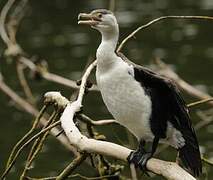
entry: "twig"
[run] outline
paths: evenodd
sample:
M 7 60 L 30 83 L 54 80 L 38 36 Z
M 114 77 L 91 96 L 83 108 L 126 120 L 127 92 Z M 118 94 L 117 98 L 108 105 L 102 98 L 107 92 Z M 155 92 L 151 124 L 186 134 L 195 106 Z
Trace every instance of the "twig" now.
M 213 117 L 209 117 L 207 120 L 206 118 L 204 122 L 204 120 L 199 122 L 194 126 L 195 130 L 201 129 L 202 128 L 208 125 L 213 122 Z
M 39 111 L 29 103 L 19 96 L 8 86 L 7 86 L 3 80 L 0 80 L 0 90 L 2 91 L 8 96 L 17 104 L 21 107 L 28 113 L 34 116 L 36 118 L 39 112 Z M 64 135 L 60 135 L 62 136 L 58 136 L 56 139 L 60 141 L 60 143 L 64 145 L 65 147 L 71 151 L 76 155 L 78 154 L 75 149 L 69 143 L 67 139 Z M 54 129 L 51 129 L 51 133 L 54 137 L 55 136 L 60 132 L 60 130 L 56 128 L 52 128 Z M 46 119 L 42 117 L 40 121 L 40 125 L 45 125 L 47 121 Z
M 54 73 L 46 72 L 44 73 L 42 73 L 42 77 L 47 80 L 50 81 L 60 84 L 65 85 L 65 86 L 70 87 L 74 89 L 78 89 L 80 88 L 76 83 L 75 81 L 71 80 L 55 74 Z M 98 91 L 97 85 L 93 84 L 91 88 L 89 88 L 89 91 Z
M 202 156 L 202 161 L 206 163 L 211 166 L 213 166 L 213 162 L 203 157 Z
M 107 175 L 99 177 L 87 177 L 80 174 L 76 174 L 68 176 L 71 178 L 78 177 L 82 179 L 89 180 L 98 180 L 109 179 L 113 178 L 111 179 L 118 177 L 118 175 Z
M 207 99 L 206 99 L 194 102 L 187 105 L 187 107 L 191 108 L 192 107 L 202 104 L 212 101 L 213 101 L 213 98 L 209 98 Z
M 77 86 L 77 85 L 75 81 L 68 79 L 54 73 L 48 72 L 49 71 L 41 72 L 39 71 L 40 75 L 45 79 L 49 81 L 57 83 L 74 89 L 78 89 L 81 87 Z M 38 69 L 36 65 L 31 61 L 27 58 L 22 56 L 19 60 L 27 67 L 32 71 L 34 71 L 32 72 L 38 71 Z M 97 85 L 93 85 L 90 89 L 89 87 L 89 91 L 98 91 Z
M 121 43 L 117 49 L 117 52 L 121 51 L 121 50 L 126 42 L 130 39 L 135 36 L 138 31 L 139 33 L 139 31 L 147 28 L 154 24 L 163 20 L 170 19 L 188 19 L 195 20 L 193 19 L 206 20 L 213 20 L 213 17 L 205 16 L 164 16 L 157 18 L 151 21 L 146 24 L 139 27 L 126 37 Z
M 42 130 L 38 133 L 32 137 L 19 148 L 17 152 L 14 156 L 14 157 L 6 169 L 3 173 L 1 177 L 3 180 L 5 177 L 8 173 L 14 164 L 17 158 L 23 149 L 34 140 L 36 139 L 49 130 L 60 124 L 60 121 L 57 121 L 46 128 Z
M 97 60 L 96 60 L 91 64 L 90 65 L 86 70 L 82 78 L 81 83 L 81 84 L 78 97 L 77 100 L 81 105 L 82 103 L 83 97 L 85 92 L 87 79 L 93 69 L 96 65 L 97 64 Z
M 45 177 L 41 178 L 34 178 L 27 176 L 26 175 L 25 180 L 55 180 L 57 178 L 55 177 L 47 177 L 43 178 Z
M 183 89 L 184 91 L 190 95 L 202 100 L 212 98 L 209 94 L 203 92 L 197 89 L 182 79 L 173 71 L 172 70 L 169 66 L 162 61 L 158 59 L 155 61 L 159 68 L 158 70 L 160 74 L 165 76 L 171 79 L 177 84 L 179 88 Z M 213 102 L 211 101 L 209 101 L 208 104 L 213 105 Z
M 0 35 L 2 39 L 5 43 L 7 46 L 7 48 L 5 52 L 5 55 L 15 56 L 19 54 L 21 54 L 22 50 L 20 46 L 17 44 L 13 42 L 12 41 L 9 37 L 6 31 L 5 27 L 5 23 L 8 12 L 12 6 L 14 4 L 15 0 L 8 0 L 4 7 L 3 8 L 0 15 Z
M 33 124 L 31 128 L 24 136 L 21 140 L 19 140 L 13 148 L 8 159 L 6 167 L 8 167 L 11 162 L 12 158 L 13 157 L 15 152 L 20 145 L 30 136 L 37 126 L 42 116 L 46 110 L 47 106 L 48 105 L 44 105 L 40 111 Z
M 110 0 L 109 3 L 109 11 L 110 9 L 113 13 L 115 11 L 116 1 L 117 0 Z
M 29 154 L 26 162 L 25 167 L 20 178 L 20 180 L 24 180 L 25 179 L 25 175 L 29 169 L 32 163 L 36 157 L 38 153 L 39 153 L 43 146 L 44 142 L 48 135 L 50 130 L 49 130 L 45 132 L 43 136 L 37 139 L 36 140 L 33 145 Z M 54 122 L 57 118 L 59 114 L 59 111 L 54 111 L 50 118 L 49 119 L 47 123 L 42 129 L 44 129 Z
M 15 0 L 8 0 L 4 7 L 3 8 L 0 15 L 0 34 L 3 40 L 8 47 L 11 43 L 11 42 L 7 34 L 5 27 L 5 23 L 6 17 L 8 12 L 12 6 L 14 4 Z
M 113 119 L 99 120 L 95 121 L 90 118 L 84 114 L 77 114 L 77 118 L 83 122 L 91 125 L 94 126 L 106 125 L 114 123 L 119 124 L 119 122 Z
M 16 35 L 18 28 L 18 26 L 20 23 L 25 14 L 25 8 L 28 1 L 29 0 L 21 0 L 15 8 L 10 14 L 8 19 L 10 20 L 8 22 L 7 25 L 8 34 L 10 39 L 13 44 L 17 44 L 16 41 Z
M 137 175 L 136 171 L 135 166 L 132 162 L 130 165 L 131 174 L 132 180 L 137 180 Z
M 18 62 L 17 62 L 16 66 L 18 78 L 24 92 L 27 98 L 31 104 L 35 104 L 35 99 L 28 84 L 24 74 L 24 70 L 23 67 L 24 69 L 23 65 Z
M 88 153 L 83 153 L 80 155 L 69 164 L 57 177 L 56 180 L 63 180 L 67 178 L 82 162 L 88 157 Z

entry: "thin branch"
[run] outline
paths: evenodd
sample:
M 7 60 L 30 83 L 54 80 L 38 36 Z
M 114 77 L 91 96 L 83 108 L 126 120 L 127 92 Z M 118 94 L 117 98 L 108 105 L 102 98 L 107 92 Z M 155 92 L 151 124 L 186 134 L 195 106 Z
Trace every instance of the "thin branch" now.
M 12 7 L 15 2 L 15 0 L 8 0 L 4 7 L 3 8 L 0 15 L 0 35 L 3 41 L 4 41 L 8 48 L 6 49 L 5 54 L 5 55 L 9 55 L 13 56 L 21 53 L 22 51 L 21 47 L 17 44 L 13 42 L 12 41 L 8 35 L 8 33 L 6 31 L 5 27 L 5 23 L 7 16 L 7 15 L 9 11 Z
M 84 114 L 77 114 L 77 118 L 83 122 L 89 124 L 93 126 L 99 126 L 106 125 L 114 123 L 119 124 L 119 122 L 113 119 L 99 120 L 95 121 L 93 120 L 89 117 Z
M 211 166 L 213 166 L 213 162 L 209 160 L 206 158 L 202 157 L 202 161 L 206 163 Z
M 49 81 L 55 82 L 56 83 L 61 84 L 74 89 L 78 89 L 80 88 L 76 83 L 75 81 L 71 80 L 55 74 L 53 73 L 47 72 L 45 72 L 41 74 L 43 78 Z M 98 91 L 98 89 L 96 85 L 92 85 L 92 87 L 88 90 L 93 91 Z
M 49 81 L 63 85 L 74 89 L 78 89 L 81 87 L 76 84 L 76 83 L 77 82 L 63 77 L 54 73 L 51 73 L 47 71 L 43 72 L 42 72 L 38 70 L 37 66 L 31 61 L 27 58 L 22 56 L 19 60 L 27 67 L 32 71 L 34 72 L 38 71 L 43 78 Z M 97 85 L 93 85 L 90 89 L 89 87 L 89 91 L 98 91 Z
M 46 110 L 47 106 L 45 105 L 44 105 L 37 116 L 31 128 L 24 136 L 21 140 L 19 140 L 13 148 L 8 159 L 6 167 L 8 167 L 11 162 L 12 158 L 13 157 L 15 152 L 20 145 L 29 137 L 36 128 L 42 116 Z
M 169 67 L 167 64 L 162 61 L 158 59 L 157 58 L 156 63 L 158 66 L 158 70 L 160 74 L 165 76 L 173 80 L 178 86 L 178 87 L 182 89 L 187 93 L 192 96 L 202 100 L 207 99 L 213 98 L 208 94 L 203 92 L 197 89 L 181 78 L 170 68 Z M 208 104 L 213 105 L 213 103 L 212 101 L 208 101 Z
M 15 93 L 9 86 L 8 87 L 2 79 L 0 82 L 0 90 L 6 94 L 8 96 L 17 104 L 21 107 L 28 113 L 34 116 L 36 118 L 39 112 L 39 111 L 26 101 Z M 78 155 L 78 154 L 75 149 L 69 143 L 67 139 L 64 135 L 60 135 L 62 136 L 58 136 L 56 139 L 60 141 L 60 143 L 64 145 L 64 146 L 75 154 Z M 54 137 L 55 136 L 60 132 L 60 130 L 56 128 L 52 128 L 54 129 L 51 129 L 51 133 Z M 46 119 L 42 117 L 40 121 L 41 126 L 42 125 L 45 125 L 47 121 Z
M 73 174 L 75 175 L 70 175 L 69 178 L 73 178 L 78 177 L 82 179 L 89 180 L 99 180 L 108 179 L 112 179 L 118 177 L 118 175 L 107 175 L 99 177 L 87 177 L 80 174 Z
M 191 108 L 192 107 L 203 104 L 208 102 L 213 101 L 213 98 L 210 98 L 206 99 L 198 101 L 188 104 L 187 103 L 187 107 Z
M 52 177 L 38 178 L 34 178 L 27 176 L 26 175 L 25 180 L 55 180 L 56 178 L 57 177 Z
M 15 0 L 8 0 L 4 7 L 3 8 L 0 15 L 0 34 L 3 40 L 8 47 L 11 43 L 12 44 L 9 38 L 5 28 L 5 23 L 8 12 L 12 6 L 14 4 Z
M 202 128 L 208 125 L 213 122 L 213 117 L 209 117 L 207 120 L 206 118 L 204 122 L 204 120 L 199 122 L 194 126 L 195 130 L 201 129 Z
M 85 91 L 86 87 L 87 79 L 91 72 L 93 70 L 97 63 L 97 60 L 96 60 L 91 64 L 90 65 L 86 70 L 82 78 L 81 83 L 81 84 L 78 97 L 77 100 L 81 105 L 82 103 L 83 98 Z
M 16 5 L 15 9 L 10 13 L 8 20 L 9 18 L 7 25 L 8 34 L 10 39 L 13 44 L 17 44 L 16 39 L 16 35 L 18 28 L 19 25 L 24 16 L 26 11 L 25 10 L 28 0 L 22 0 Z
M 35 99 L 29 86 L 24 73 L 24 68 L 22 63 L 21 65 L 18 61 L 16 65 L 16 66 L 18 78 L 24 92 L 28 100 L 31 104 L 35 104 Z
M 80 155 L 71 162 L 57 177 L 56 180 L 63 180 L 67 178 L 82 162 L 88 157 L 88 153 L 83 153 Z
M 135 166 L 132 162 L 130 165 L 131 174 L 132 180 L 137 180 L 137 175 L 136 171 Z
M 20 147 L 14 156 L 14 157 L 6 169 L 3 173 L 1 177 L 1 179 L 4 179 L 14 164 L 17 158 L 23 149 L 34 140 L 36 139 L 49 130 L 55 127 L 60 124 L 60 121 L 57 121 L 46 128 L 42 130 L 38 133 L 32 137 Z
M 113 13 L 115 10 L 116 4 L 116 0 L 109 0 L 109 11 L 110 9 Z
M 25 167 L 20 178 L 20 180 L 24 180 L 25 179 L 25 175 L 29 169 L 32 163 L 38 154 L 41 150 L 43 146 L 44 142 L 49 134 L 50 130 L 49 130 L 45 132 L 42 137 L 36 139 L 33 145 L 29 154 L 26 162 Z M 58 110 L 55 110 L 52 114 L 47 123 L 42 129 L 44 129 L 50 125 L 50 124 L 54 123 L 60 113 Z
M 154 24 L 163 20 L 172 19 L 182 19 L 199 20 L 213 20 L 213 17 L 205 16 L 163 16 L 158 18 L 157 18 L 151 21 L 146 24 L 139 27 L 126 37 L 121 43 L 117 49 L 117 52 L 121 51 L 121 50 L 127 41 L 135 36 L 139 31 L 147 28 Z

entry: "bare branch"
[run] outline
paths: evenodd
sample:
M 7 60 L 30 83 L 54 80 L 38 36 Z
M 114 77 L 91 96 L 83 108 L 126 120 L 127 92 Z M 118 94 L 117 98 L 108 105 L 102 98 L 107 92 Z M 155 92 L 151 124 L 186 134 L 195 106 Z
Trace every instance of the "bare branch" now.
M 15 7 L 13 11 L 11 12 L 9 16 L 7 25 L 8 35 L 10 39 L 13 44 L 17 44 L 16 39 L 16 35 L 18 28 L 19 25 L 25 14 L 25 11 L 28 0 L 21 0 Z
M 8 47 L 11 43 L 12 44 L 9 38 L 5 28 L 5 23 L 8 12 L 12 6 L 14 4 L 15 0 L 8 0 L 4 7 L 3 8 L 0 15 L 0 34 L 3 40 Z
M 35 118 L 38 115 L 39 111 L 26 101 L 15 93 L 10 87 L 6 85 L 4 81 L 0 81 L 0 90 L 2 91 L 8 96 L 16 103 L 21 107 L 28 113 L 34 116 Z M 58 136 L 57 139 L 68 149 L 72 151 L 76 154 L 78 154 L 72 146 L 70 146 L 69 142 L 68 142 L 66 137 L 62 135 L 63 136 Z M 55 128 L 54 127 L 51 131 L 51 133 L 54 137 L 55 136 L 61 131 L 59 129 Z M 41 125 L 45 125 L 46 123 L 46 119 L 42 118 L 41 119 Z
M 202 160 L 206 163 L 211 166 L 213 166 L 213 162 L 209 160 L 206 158 L 202 157 Z
M 87 153 L 83 153 L 80 155 L 76 157 L 78 158 L 76 158 L 62 171 L 56 178 L 56 180 L 63 180 L 67 178 L 82 162 L 88 157 L 88 154 Z
M 110 156 L 114 158 L 126 161 L 128 156 L 132 150 L 129 149 L 120 145 L 105 141 L 102 141 L 88 138 L 80 133 L 80 132 L 75 125 L 73 121 L 74 114 L 80 110 L 81 106 L 81 105 L 78 100 L 68 105 L 67 105 L 61 117 L 61 120 L 62 126 L 66 134 L 69 139 L 71 144 L 78 148 L 79 150 L 88 152 L 92 152 L 103 155 Z M 149 170 L 155 173 L 163 176 L 169 179 L 181 180 L 186 179 L 191 179 L 195 180 L 195 178 L 193 177 L 179 166 L 175 163 L 171 162 L 168 162 L 152 158 L 148 161 L 147 166 L 148 170 Z M 47 93 L 50 97 L 51 93 L 51 92 Z M 58 95 L 55 99 L 59 99 Z M 53 100 L 54 98 L 54 94 L 53 94 Z
M 113 13 L 115 10 L 116 4 L 116 0 L 109 0 L 109 11 L 110 9 Z
M 34 143 L 28 156 L 28 158 L 25 164 L 25 167 L 20 178 L 20 180 L 24 180 L 26 175 L 26 174 L 30 168 L 31 165 L 34 160 L 37 156 L 38 154 L 41 150 L 47 137 L 49 134 L 50 130 L 47 131 L 40 137 L 36 139 Z M 44 129 L 49 126 L 49 125 L 54 123 L 57 119 L 59 114 L 60 114 L 60 110 L 55 110 L 52 114 L 47 123 L 42 129 Z
M 206 99 L 198 101 L 188 104 L 187 103 L 187 107 L 191 108 L 192 107 L 202 104 L 212 101 L 213 101 L 213 98 L 210 98 Z
M 172 19 L 182 19 L 199 20 L 213 20 L 213 17 L 205 16 L 163 16 L 158 18 L 157 18 L 151 21 L 146 24 L 139 27 L 130 34 L 122 41 L 117 49 L 117 52 L 121 51 L 121 50 L 127 41 L 136 35 L 139 31 L 147 28 L 154 24 L 163 20 Z
M 98 61 L 94 61 L 86 70 L 82 78 L 81 83 L 81 84 L 78 97 L 77 100 L 81 105 L 83 98 L 85 92 L 86 86 L 87 81 L 88 77 L 95 66 L 96 66 L 97 62 Z
M 16 66 L 18 78 L 24 92 L 28 100 L 31 104 L 35 104 L 35 99 L 29 86 L 24 73 L 24 68 L 22 63 L 21 65 L 18 61 L 16 65 Z
M 137 175 L 136 171 L 135 166 L 132 162 L 130 165 L 131 174 L 132 178 L 132 180 L 137 180 Z
M 119 122 L 113 119 L 99 120 L 95 121 L 90 118 L 84 114 L 77 114 L 77 118 L 82 121 L 86 123 L 91 125 L 96 126 L 106 125 L 114 123 L 119 124 Z
M 13 56 L 21 53 L 22 51 L 21 47 L 17 44 L 12 41 L 8 35 L 7 31 L 6 33 L 5 24 L 6 18 L 9 11 L 15 2 L 15 0 L 8 0 L 4 7 L 3 8 L 0 15 L 0 35 L 2 39 L 5 43 L 7 46 L 7 48 L 5 52 L 5 55 L 9 55 Z
M 39 122 L 47 107 L 45 104 L 42 109 L 41 109 L 34 122 L 31 128 L 24 136 L 21 140 L 19 140 L 13 148 L 8 159 L 6 167 L 8 167 L 11 162 L 12 158 L 14 155 L 15 151 L 17 151 L 17 148 L 30 136 L 37 126 Z
M 60 121 L 58 121 L 54 123 L 46 128 L 42 130 L 38 133 L 32 137 L 20 147 L 14 156 L 10 163 L 6 169 L 3 173 L 1 177 L 1 179 L 4 179 L 14 164 L 17 158 L 24 148 L 28 145 L 34 140 L 41 136 L 42 135 L 46 132 L 48 131 L 54 127 L 58 125 L 59 125 Z
M 162 61 L 158 59 L 157 58 L 156 62 L 158 66 L 158 69 L 159 73 L 171 79 L 182 89 L 190 95 L 199 99 L 203 100 L 213 98 L 208 94 L 203 92 L 197 89 L 182 79 L 166 64 Z M 208 101 L 208 104 L 213 105 L 213 103 L 212 101 Z
M 49 81 L 57 83 L 74 89 L 78 89 L 81 87 L 77 85 L 75 81 L 68 79 L 56 74 L 48 72 L 49 71 L 42 72 L 38 70 L 37 66 L 31 61 L 27 58 L 22 56 L 19 60 L 21 62 L 32 71 L 34 72 L 39 71 L 40 74 L 43 78 Z M 89 91 L 98 91 L 97 85 L 93 85 L 90 89 L 89 87 Z

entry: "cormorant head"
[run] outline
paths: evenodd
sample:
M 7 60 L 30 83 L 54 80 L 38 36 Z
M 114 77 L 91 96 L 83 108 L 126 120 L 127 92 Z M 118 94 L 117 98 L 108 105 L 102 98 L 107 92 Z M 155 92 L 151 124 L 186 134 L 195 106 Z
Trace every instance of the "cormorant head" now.
M 98 30 L 99 31 L 103 34 L 116 32 L 117 34 L 118 30 L 118 24 L 116 19 L 114 15 L 111 11 L 104 9 L 97 9 L 88 14 L 86 13 L 80 13 L 78 17 L 78 24 L 82 24 L 89 25 L 93 28 Z

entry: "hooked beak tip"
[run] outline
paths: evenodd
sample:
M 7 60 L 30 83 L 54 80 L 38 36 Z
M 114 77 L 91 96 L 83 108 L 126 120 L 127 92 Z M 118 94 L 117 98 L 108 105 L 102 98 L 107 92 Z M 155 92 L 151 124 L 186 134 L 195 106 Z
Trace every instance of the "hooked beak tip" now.
M 78 17 L 78 21 L 79 20 L 85 16 L 87 14 L 83 13 L 79 13 Z
M 79 13 L 78 18 L 78 24 L 87 25 L 93 26 L 98 24 L 99 23 L 99 19 L 93 15 L 91 14 L 83 13 Z

